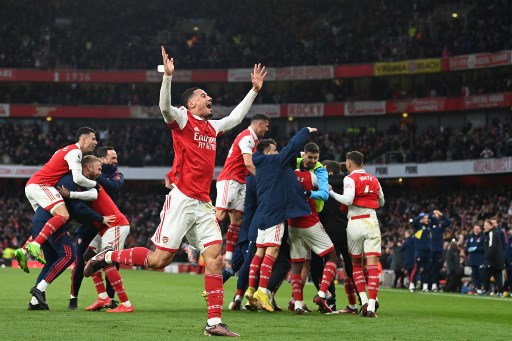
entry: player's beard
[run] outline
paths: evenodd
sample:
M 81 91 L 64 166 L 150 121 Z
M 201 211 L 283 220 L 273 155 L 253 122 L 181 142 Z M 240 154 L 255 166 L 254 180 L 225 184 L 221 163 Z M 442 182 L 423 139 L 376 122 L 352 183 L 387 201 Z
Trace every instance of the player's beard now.
M 205 118 L 207 119 L 205 120 L 208 120 L 212 118 L 213 117 L 213 113 L 209 113 L 211 114 L 207 114 Z

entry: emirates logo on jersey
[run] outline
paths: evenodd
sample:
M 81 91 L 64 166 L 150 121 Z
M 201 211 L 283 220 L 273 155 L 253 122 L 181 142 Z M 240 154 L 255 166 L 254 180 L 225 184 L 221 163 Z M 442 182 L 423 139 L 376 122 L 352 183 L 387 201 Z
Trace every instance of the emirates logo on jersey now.
M 198 141 L 198 148 L 203 149 L 211 150 L 215 151 L 216 149 L 216 137 L 204 135 L 197 132 L 195 132 L 194 135 L 194 141 Z

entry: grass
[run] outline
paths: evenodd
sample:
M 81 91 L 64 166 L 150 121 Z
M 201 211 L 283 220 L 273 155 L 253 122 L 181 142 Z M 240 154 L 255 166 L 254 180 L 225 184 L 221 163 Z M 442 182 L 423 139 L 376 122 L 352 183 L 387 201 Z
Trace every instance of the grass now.
M 70 283 L 70 271 L 66 272 L 47 289 L 47 298 L 51 311 L 27 311 L 31 288 L 38 272 L 35 268 L 27 275 L 18 269 L 4 268 L 0 271 L 0 338 L 4 340 L 25 339 L 96 340 L 118 340 L 122 339 L 149 340 L 173 339 L 186 340 L 200 339 L 206 319 L 206 306 L 200 295 L 203 289 L 203 276 L 170 274 L 150 271 L 122 271 L 126 290 L 136 310 L 134 314 L 110 314 L 103 312 L 87 312 L 82 309 L 96 298 L 91 279 L 85 279 L 80 294 L 78 311 L 69 311 L 67 307 Z M 477 297 L 443 293 L 437 294 L 410 293 L 403 290 L 382 289 L 379 293 L 380 307 L 377 319 L 365 319 L 357 316 L 323 315 L 317 312 L 297 317 L 290 312 L 272 313 L 254 313 L 247 311 L 229 311 L 226 305 L 234 292 L 235 280 L 231 279 L 226 285 L 226 298 L 223 321 L 246 340 L 372 340 L 510 340 L 512 333 L 512 298 Z M 285 283 L 276 299 L 285 308 L 291 293 L 290 286 Z M 308 284 L 305 289 L 305 300 L 310 301 L 315 293 L 314 287 Z M 338 286 L 339 294 L 339 309 L 345 305 L 346 300 L 342 286 Z

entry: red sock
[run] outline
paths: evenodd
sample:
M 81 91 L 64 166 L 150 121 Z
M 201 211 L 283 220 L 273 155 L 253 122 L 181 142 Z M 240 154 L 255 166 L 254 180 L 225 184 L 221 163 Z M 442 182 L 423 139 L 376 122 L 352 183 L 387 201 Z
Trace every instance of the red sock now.
M 337 266 L 336 263 L 335 263 L 331 261 L 327 261 L 325 265 L 323 272 L 321 283 L 319 291 L 326 293 L 328 289 L 328 288 L 333 280 L 336 273 Z
M 344 286 L 348 301 L 350 305 L 355 305 L 357 301 L 355 288 L 353 280 L 349 277 L 347 275 L 344 280 Z
M 95 285 L 96 290 L 98 294 L 105 293 L 106 293 L 106 290 L 101 271 L 97 271 L 91 275 L 91 279 L 92 278 Z
M 275 261 L 275 257 L 266 254 L 261 265 L 259 288 L 263 288 L 266 289 L 268 284 L 269 279 L 272 271 L 273 265 Z
M 226 252 L 233 252 L 237 243 L 240 230 L 240 225 L 234 224 L 230 224 L 226 235 Z
M 65 225 L 67 221 L 63 216 L 57 215 L 47 221 L 43 228 L 35 239 L 34 241 L 40 244 L 40 245 L 44 244 L 53 233 L 58 230 L 64 225 Z
M 295 301 L 303 301 L 303 283 L 302 278 L 300 273 L 296 273 L 298 274 L 292 274 L 291 287 L 292 285 L 292 296 Z
M 258 276 L 260 272 L 261 261 L 262 261 L 261 257 L 257 255 L 254 255 L 250 265 L 249 278 L 249 287 L 256 288 Z
M 32 236 L 30 236 L 26 241 L 22 247 L 22 249 L 26 249 L 26 245 L 34 240 Z
M 208 315 L 208 319 L 215 318 L 221 318 L 224 295 L 223 284 L 223 279 L 222 275 L 210 274 L 205 274 L 205 290 L 207 293 Z
M 111 257 L 112 262 L 116 262 L 129 265 L 142 266 L 147 267 L 147 263 L 149 255 L 152 252 L 148 249 L 143 247 L 137 247 L 129 249 L 121 250 L 112 252 Z
M 244 292 L 244 290 L 240 288 L 237 288 L 236 295 L 238 296 L 242 296 Z
M 379 285 L 379 278 L 378 265 L 369 265 L 367 266 L 368 272 L 368 295 L 369 299 L 376 299 L 378 291 Z
M 107 267 L 106 266 L 105 271 L 108 280 L 112 286 L 118 297 L 121 302 L 125 302 L 129 299 L 125 291 L 120 273 L 114 265 L 111 265 Z
M 358 264 L 355 262 L 353 262 L 353 279 L 358 293 L 366 293 L 366 283 L 364 275 L 363 270 L 362 264 Z

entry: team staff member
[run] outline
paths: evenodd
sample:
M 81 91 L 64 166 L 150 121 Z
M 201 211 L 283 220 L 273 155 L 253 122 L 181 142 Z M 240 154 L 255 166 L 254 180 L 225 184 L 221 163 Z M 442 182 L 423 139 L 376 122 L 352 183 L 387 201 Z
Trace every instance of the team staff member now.
M 119 195 L 125 179 L 123 174 L 118 170 L 118 157 L 116 152 L 114 148 L 110 146 L 104 146 L 99 148 L 97 152 L 97 156 L 102 164 L 102 174 L 98 177 L 97 182 L 102 185 L 105 190 L 110 197 L 117 206 L 119 205 Z
M 336 312 L 341 314 L 357 314 L 357 305 L 355 288 L 352 276 L 352 264 L 348 250 L 347 231 L 348 220 L 347 219 L 347 207 L 341 208 L 339 202 L 330 197 L 324 204 L 323 210 L 319 214 L 320 220 L 325 230 L 333 242 L 337 255 L 341 254 L 343 259 L 344 269 L 344 287 L 349 303 L 347 307 Z M 334 192 L 339 194 L 343 194 L 343 180 L 345 176 L 346 168 L 345 162 L 340 163 L 336 161 L 329 160 L 323 162 L 324 166 L 328 173 L 328 182 Z M 322 273 L 324 267 L 324 263 L 322 259 L 313 253 L 311 257 L 311 273 L 312 281 L 318 289 Z M 328 302 L 331 306 L 332 310 L 336 311 L 336 288 L 333 282 L 328 289 L 332 296 Z
M 258 201 L 258 207 L 256 211 L 257 219 L 253 219 L 252 223 L 258 227 L 258 235 L 256 243 L 257 249 L 250 266 L 249 287 L 246 291 L 245 297 L 254 304 L 256 300 L 266 311 L 274 311 L 267 286 L 274 263 L 278 255 L 281 242 L 284 232 L 284 224 L 286 219 L 302 216 L 311 213 L 310 207 L 304 197 L 304 192 L 297 181 L 293 169 L 288 165 L 301 150 L 309 137 L 310 132 L 315 132 L 316 128 L 303 128 L 293 137 L 285 148 L 278 152 L 276 146 L 276 142 L 270 139 L 261 140 L 258 145 L 257 151 L 253 156 L 253 161 L 256 167 L 256 177 Z M 259 273 L 260 278 L 258 288 L 256 292 L 256 279 Z
M 403 264 L 405 272 L 409 279 L 409 291 L 414 292 L 415 288 L 415 282 L 414 275 L 412 275 L 415 262 L 415 252 L 414 245 L 415 243 L 412 230 L 409 229 L 404 232 L 404 240 L 401 246 L 401 250 L 403 257 Z
M 124 184 L 124 176 L 118 169 L 118 156 L 116 150 L 111 146 L 103 146 L 98 149 L 97 156 L 100 160 L 102 164 L 102 173 L 100 177 L 98 177 L 97 182 L 101 185 L 117 207 L 119 207 L 119 196 L 121 189 Z M 111 300 L 111 307 L 115 309 L 117 306 L 117 301 L 114 300 L 115 291 L 110 282 L 111 281 L 106 280 L 106 291 Z M 119 264 L 115 264 L 116 267 L 119 272 Z
M 438 289 L 439 274 L 442 267 L 442 259 L 444 247 L 444 231 L 451 223 L 450 219 L 446 216 L 439 210 L 434 210 L 431 214 L 431 225 L 430 229 L 431 233 L 431 275 L 430 273 L 431 290 L 437 293 Z
M 468 253 L 467 265 L 471 267 L 472 272 L 471 273 L 472 284 L 473 288 L 473 292 L 481 293 L 482 287 L 483 272 L 484 256 L 484 236 L 482 233 L 482 229 L 480 225 L 474 225 L 472 233 L 468 237 L 466 248 Z
M 416 278 L 417 274 L 419 274 L 420 280 L 423 285 L 423 292 L 429 292 L 428 286 L 431 263 L 431 234 L 430 230 L 431 224 L 431 218 L 429 214 L 423 212 L 413 219 L 414 234 L 415 264 L 411 276 L 412 281 L 409 288 L 411 292 L 415 290 L 414 282 Z
M 494 277 L 497 293 L 500 297 L 502 294 L 502 270 L 504 269 L 505 261 L 502 242 L 500 236 L 500 231 L 492 224 L 491 220 L 485 220 L 484 225 L 484 232 L 485 236 L 484 247 L 484 289 L 486 293 L 490 293 L 490 285 L 491 277 Z

